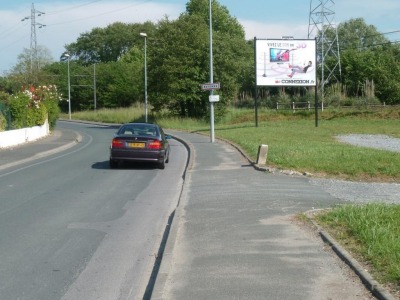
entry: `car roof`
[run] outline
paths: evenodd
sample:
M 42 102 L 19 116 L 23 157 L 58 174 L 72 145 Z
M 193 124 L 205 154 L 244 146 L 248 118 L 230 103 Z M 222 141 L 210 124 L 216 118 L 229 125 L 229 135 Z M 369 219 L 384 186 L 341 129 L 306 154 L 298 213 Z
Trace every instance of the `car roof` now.
M 122 126 L 142 126 L 155 127 L 159 127 L 159 125 L 153 123 L 139 122 L 132 122 L 128 123 L 122 124 Z

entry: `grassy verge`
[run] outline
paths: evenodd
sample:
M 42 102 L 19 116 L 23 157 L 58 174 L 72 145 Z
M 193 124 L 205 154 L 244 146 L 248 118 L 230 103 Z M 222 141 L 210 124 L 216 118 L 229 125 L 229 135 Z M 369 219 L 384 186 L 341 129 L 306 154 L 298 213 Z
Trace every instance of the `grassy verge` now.
M 349 118 L 345 118 L 338 120 L 331 120 L 321 121 L 317 128 L 308 120 L 265 121 L 260 124 L 259 128 L 245 127 L 217 128 L 215 135 L 233 141 L 239 145 L 255 160 L 259 144 L 269 144 L 268 164 L 279 168 L 296 170 L 300 172 L 307 172 L 325 176 L 331 176 L 354 180 L 375 181 L 398 181 L 400 177 L 400 157 L 398 153 L 373 149 L 365 147 L 358 147 L 338 142 L 335 137 L 342 134 L 354 133 L 398 135 L 392 129 L 400 125 L 398 121 L 392 120 L 360 120 Z
M 327 229 L 330 234 L 362 263 L 366 266 L 375 278 L 379 281 L 390 286 L 393 291 L 400 291 L 400 206 L 378 203 L 370 203 L 363 205 L 345 205 L 336 207 L 329 211 L 316 216 L 317 222 Z

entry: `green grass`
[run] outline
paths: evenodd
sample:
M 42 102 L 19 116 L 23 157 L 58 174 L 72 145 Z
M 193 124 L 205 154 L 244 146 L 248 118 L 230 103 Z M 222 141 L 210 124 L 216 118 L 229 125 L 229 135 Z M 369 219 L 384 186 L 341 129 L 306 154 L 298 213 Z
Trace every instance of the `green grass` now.
M 399 134 L 394 132 L 393 128 L 400 128 L 398 120 L 382 120 L 378 121 L 345 119 L 337 120 L 326 120 L 319 122 L 318 128 L 309 120 L 263 121 L 258 128 L 250 127 L 235 127 L 222 129 L 217 127 L 216 136 L 230 140 L 241 146 L 251 158 L 255 160 L 259 144 L 265 144 L 269 145 L 268 164 L 279 168 L 296 170 L 300 172 L 306 172 L 355 180 L 369 180 L 388 181 L 400 179 L 400 155 L 397 153 L 350 145 L 339 142 L 335 139 L 335 135 L 353 133 L 387 134 L 394 136 Z
M 352 253 L 356 253 L 359 259 L 372 266 L 371 270 L 374 276 L 384 283 L 389 283 L 400 289 L 400 206 L 378 203 L 372 203 L 363 205 L 345 205 L 336 207 L 328 212 L 321 214 L 316 217 L 319 224 L 326 228 L 341 244 L 345 245 Z
M 107 123 L 124 123 L 132 121 L 137 121 L 143 119 L 143 110 L 139 107 L 133 107 L 126 108 L 106 109 L 102 109 L 94 111 L 84 111 L 73 113 L 72 116 L 73 119 L 91 121 L 95 121 Z M 66 115 L 61 115 L 61 117 L 66 119 L 69 117 Z
M 320 176 L 330 176 L 353 180 L 376 181 L 400 181 L 400 157 L 398 153 L 350 145 L 339 142 L 335 139 L 336 135 L 353 133 L 362 134 L 385 134 L 395 137 L 400 137 L 400 113 L 395 110 L 388 110 L 375 112 L 367 111 L 328 111 L 320 112 L 318 127 L 316 127 L 313 112 L 306 111 L 279 113 L 273 110 L 259 110 L 259 127 L 255 127 L 254 112 L 251 110 L 231 109 L 224 119 L 215 124 L 215 136 L 229 140 L 240 146 L 255 162 L 259 145 L 266 143 L 269 147 L 267 164 L 273 167 L 311 173 Z M 143 107 L 137 106 L 131 108 L 107 109 L 74 113 L 73 119 L 100 121 L 107 123 L 123 123 L 133 121 L 143 121 Z M 167 117 L 161 114 L 150 114 L 149 119 L 168 129 L 174 129 L 209 134 L 210 128 L 208 121 L 173 117 Z

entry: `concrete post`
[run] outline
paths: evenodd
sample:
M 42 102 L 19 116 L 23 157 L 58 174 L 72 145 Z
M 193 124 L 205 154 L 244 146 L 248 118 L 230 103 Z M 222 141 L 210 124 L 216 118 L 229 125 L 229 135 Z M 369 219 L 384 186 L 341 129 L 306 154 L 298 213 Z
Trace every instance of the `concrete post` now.
M 258 151 L 257 160 L 256 164 L 259 165 L 266 165 L 267 158 L 268 152 L 268 145 L 266 145 L 262 144 L 261 146 L 260 144 Z

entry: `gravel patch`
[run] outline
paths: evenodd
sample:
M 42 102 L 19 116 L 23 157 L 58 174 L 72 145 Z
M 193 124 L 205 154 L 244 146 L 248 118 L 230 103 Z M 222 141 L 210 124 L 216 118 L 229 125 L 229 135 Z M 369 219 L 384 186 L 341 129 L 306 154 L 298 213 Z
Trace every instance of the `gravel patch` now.
M 311 178 L 310 183 L 321 187 L 330 194 L 335 197 L 344 201 L 364 203 L 371 202 L 380 202 L 400 204 L 400 184 L 396 183 L 376 183 L 354 182 L 341 180 L 329 179 Z M 339 141 L 357 146 L 367 147 L 391 151 L 400 152 L 400 139 L 391 137 L 384 135 L 354 134 L 349 135 L 341 135 L 336 137 Z
M 376 183 L 354 182 L 330 179 L 322 179 L 314 178 L 309 180 L 311 184 L 319 186 L 336 198 L 346 201 L 362 203 L 373 202 L 395 203 L 400 205 L 400 184 L 394 183 Z
M 386 135 L 381 135 L 359 134 L 352 134 L 348 135 L 341 135 L 337 136 L 337 139 L 342 142 L 351 144 L 357 146 L 367 147 L 372 148 L 396 152 L 400 152 L 400 139 L 391 137 Z

